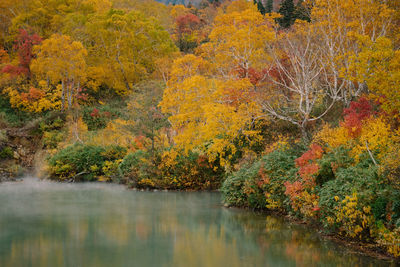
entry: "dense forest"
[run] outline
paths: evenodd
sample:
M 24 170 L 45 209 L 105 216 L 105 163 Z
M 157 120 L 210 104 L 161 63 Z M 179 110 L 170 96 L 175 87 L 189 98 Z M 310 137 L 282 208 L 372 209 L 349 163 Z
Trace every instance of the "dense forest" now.
M 3 180 L 34 171 L 43 178 L 66 182 L 96 181 L 122 183 L 130 187 L 146 189 L 197 190 L 221 190 L 226 205 L 278 212 L 320 227 L 323 231 L 378 248 L 395 257 L 400 256 L 400 84 L 400 2 L 396 0 L 382 0 L 230 1 L 214 0 L 195 2 L 182 1 L 161 3 L 144 0 L 1 0 L 0 6 L 0 170 Z

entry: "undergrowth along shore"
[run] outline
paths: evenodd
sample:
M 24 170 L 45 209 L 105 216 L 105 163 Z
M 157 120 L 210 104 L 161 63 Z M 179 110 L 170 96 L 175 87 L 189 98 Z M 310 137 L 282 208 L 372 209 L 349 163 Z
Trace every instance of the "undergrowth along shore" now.
M 293 218 L 321 228 L 323 233 L 341 237 L 353 242 L 357 241 L 363 244 L 373 244 L 374 250 L 383 249 L 385 253 L 395 257 L 399 256 L 399 224 L 400 192 L 398 188 L 384 178 L 367 153 L 361 154 L 357 162 L 348 155 L 349 149 L 343 146 L 339 146 L 331 150 L 323 150 L 321 146 L 314 144 L 306 152 L 297 146 L 285 144 L 255 162 L 244 167 L 226 178 L 221 188 L 224 203 L 230 206 L 242 207 L 285 214 Z
M 47 174 L 58 181 L 107 181 L 121 183 L 140 189 L 199 190 L 215 190 L 221 188 L 224 203 L 231 206 L 278 212 L 320 227 L 327 234 L 334 234 L 350 240 L 375 245 L 394 257 L 398 257 L 400 253 L 400 189 L 397 177 L 398 166 L 397 161 L 400 152 L 397 132 L 391 130 L 390 119 L 384 114 L 375 112 L 376 108 L 364 98 L 354 102 L 346 109 L 344 118 L 336 127 L 326 125 L 308 141 L 281 136 L 265 147 L 260 156 L 241 160 L 244 156 L 230 159 L 235 164 L 230 171 L 227 165 L 223 166 L 218 157 L 213 160 L 206 155 L 195 151 L 184 152 L 173 148 L 143 149 L 138 139 L 134 148 L 120 145 L 97 145 L 89 141 L 85 144 L 78 142 L 55 151 L 47 158 Z
M 20 175 L 24 168 L 41 167 L 40 175 L 64 182 L 99 181 L 120 183 L 137 188 L 180 190 L 222 190 L 227 205 L 280 212 L 321 227 L 328 233 L 333 233 L 355 241 L 375 244 L 394 257 L 400 257 L 400 109 L 400 0 L 324 0 L 302 1 L 286 0 L 264 7 L 261 0 L 204 0 L 197 6 L 167 5 L 151 0 L 25 0 L 5 2 L 0 11 L 0 176 Z

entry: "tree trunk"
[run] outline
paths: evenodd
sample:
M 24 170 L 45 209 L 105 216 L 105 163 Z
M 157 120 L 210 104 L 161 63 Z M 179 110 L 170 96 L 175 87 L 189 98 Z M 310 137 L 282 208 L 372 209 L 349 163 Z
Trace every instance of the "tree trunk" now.
M 118 63 L 120 66 L 120 67 L 122 74 L 125 85 L 129 93 L 131 90 L 131 89 L 128 81 L 126 75 L 122 62 L 119 59 L 118 53 L 116 56 L 116 59 Z
M 308 143 L 310 140 L 310 136 L 308 131 L 307 130 L 307 121 L 303 121 L 300 126 L 301 133 L 302 137 L 302 140 L 306 143 Z
M 62 103 L 61 110 L 64 111 L 65 109 L 65 86 L 64 79 L 62 79 L 62 94 L 61 99 L 62 97 Z
M 72 106 L 73 94 L 75 83 L 74 85 L 74 81 L 73 79 L 69 87 L 68 94 L 68 109 L 70 110 Z

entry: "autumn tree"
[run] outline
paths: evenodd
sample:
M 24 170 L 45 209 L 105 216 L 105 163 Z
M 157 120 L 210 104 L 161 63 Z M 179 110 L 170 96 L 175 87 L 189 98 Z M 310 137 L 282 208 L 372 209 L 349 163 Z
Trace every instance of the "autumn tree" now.
M 85 59 L 87 52 L 80 42 L 74 41 L 68 36 L 64 35 L 54 34 L 40 45 L 34 48 L 37 58 L 32 61 L 31 68 L 33 73 L 40 79 L 47 81 L 47 82 L 50 87 L 50 83 L 57 88 L 60 82 L 61 84 L 61 89 L 62 111 L 66 108 L 70 109 L 79 90 L 86 76 L 86 64 Z
M 393 31 L 392 21 L 394 10 L 389 8 L 386 4 L 380 1 L 360 0 L 349 1 L 333 0 L 315 0 L 313 4 L 311 15 L 312 26 L 319 35 L 318 43 L 323 51 L 321 59 L 329 70 L 336 83 L 342 88 L 339 96 L 346 105 L 354 98 L 366 92 L 365 84 L 361 82 L 352 82 L 350 79 L 346 78 L 346 74 L 349 70 L 350 64 L 350 55 L 357 56 L 360 51 L 360 47 L 358 41 L 358 36 L 367 36 L 373 41 L 380 37 L 388 34 Z
M 264 18 L 253 4 L 240 1 L 236 1 L 229 5 L 225 14 L 220 15 L 215 18 L 215 26 L 209 36 L 210 41 L 199 48 L 199 53 L 206 59 L 213 63 L 213 70 L 215 74 L 226 79 L 237 77 L 244 78 L 249 78 L 253 70 L 260 72 L 267 66 L 271 58 L 266 49 L 268 42 L 275 39 L 274 19 L 275 15 Z
M 392 27 L 393 31 L 388 35 L 388 37 L 395 41 L 395 49 L 399 49 L 400 47 L 400 2 L 396 0 L 388 0 L 387 3 L 390 9 L 392 9 L 394 12 L 392 24 L 393 25 Z
M 190 13 L 188 14 L 182 15 L 177 18 L 175 22 L 176 24 L 176 28 L 175 33 L 177 41 L 177 45 L 182 52 L 188 52 L 192 50 L 197 47 L 200 41 L 201 36 L 197 36 L 202 33 L 199 32 L 201 25 L 201 20 L 195 15 Z
M 2 72 L 7 73 L 14 77 L 16 76 L 23 75 L 29 78 L 30 76 L 30 70 L 29 66 L 33 57 L 33 46 L 39 44 L 42 40 L 37 34 L 33 33 L 29 33 L 25 29 L 20 29 L 19 34 L 17 38 L 14 43 L 14 48 L 17 52 L 18 56 L 18 64 L 14 65 L 10 64 L 3 67 Z
M 226 149 L 230 150 L 234 153 L 236 150 L 233 140 L 241 133 L 249 137 L 258 134 L 245 127 L 250 124 L 257 113 L 257 107 L 251 100 L 251 92 L 253 87 L 248 79 L 232 80 L 221 80 L 207 76 L 207 68 L 210 64 L 201 58 L 190 54 L 175 60 L 171 73 L 171 78 L 168 82 L 164 94 L 163 99 L 160 104 L 163 112 L 170 115 L 168 119 L 176 134 L 174 140 L 177 147 L 183 149 L 187 152 L 195 148 L 199 148 L 206 152 L 213 160 L 218 155 L 224 158 Z
M 198 55 L 187 55 L 174 61 L 168 82 L 160 105 L 163 112 L 170 115 L 168 119 L 176 133 L 174 140 L 177 146 L 187 151 L 197 148 L 205 152 L 213 159 L 219 156 L 223 164 L 227 164 L 226 160 L 234 154 L 238 148 L 234 141 L 240 136 L 244 136 L 250 142 L 260 140 L 259 132 L 254 126 L 260 115 L 261 108 L 255 100 L 257 82 L 265 77 L 264 69 L 271 58 L 266 51 L 266 41 L 273 41 L 275 37 L 274 30 L 274 17 L 264 18 L 258 11 L 256 6 L 245 1 L 236 1 L 226 7 L 225 12 L 216 17 L 215 26 L 209 36 L 210 41 L 198 48 Z
M 14 30 L 10 29 L 12 26 L 12 22 L 16 17 L 25 12 L 29 11 L 32 5 L 33 0 L 2 0 L 0 3 L 0 44 L 1 46 L 9 48 L 8 46 L 15 38 L 19 33 L 19 29 L 23 28 L 28 29 L 25 27 L 15 27 Z
M 0 47 L 0 64 L 4 64 L 4 63 L 8 62 L 9 58 L 7 51 L 4 50 L 4 48 Z
M 292 30 L 287 33 L 281 33 L 277 42 L 270 46 L 270 53 L 273 57 L 274 65 L 270 70 L 268 74 L 268 80 L 264 85 L 259 87 L 261 92 L 259 99 L 265 112 L 273 117 L 287 121 L 299 127 L 302 133 L 303 138 L 307 140 L 307 128 L 309 123 L 321 119 L 332 107 L 337 100 L 341 87 L 335 83 L 321 60 L 323 52 L 318 44 L 318 35 L 305 22 L 296 24 Z
M 400 51 L 395 49 L 393 41 L 386 37 L 380 37 L 373 41 L 369 37 L 365 37 L 360 39 L 359 43 L 362 48 L 358 55 L 353 55 L 350 59 L 350 63 L 349 73 L 354 75 L 347 77 L 355 82 L 366 83 L 373 98 L 379 102 L 384 110 L 398 118 L 400 109 L 400 94 L 398 89 L 400 82 Z
M 172 38 L 181 51 L 186 53 L 189 52 L 193 52 L 193 49 L 197 47 L 201 41 L 205 38 L 204 20 L 200 19 L 198 10 L 180 5 L 176 5 L 171 8 L 170 15 L 174 20 L 174 30 L 172 36 Z M 210 15 L 203 12 L 200 14 L 204 17 Z
M 47 38 L 53 33 L 61 30 L 62 25 L 62 21 L 65 15 L 69 12 L 71 12 L 71 5 L 73 1 L 69 0 L 55 1 L 43 0 L 45 1 L 27 1 L 27 8 L 23 10 L 12 19 L 12 24 L 10 27 L 10 34 L 17 33 L 19 29 L 28 27 L 32 29 L 44 38 Z
M 92 42 L 88 48 L 91 68 L 90 72 L 95 74 L 97 80 L 113 89 L 119 94 L 126 94 L 132 92 L 133 85 L 147 77 L 156 69 L 155 63 L 156 59 L 173 53 L 176 49 L 167 32 L 152 18 L 145 17 L 142 13 L 134 11 L 127 12 L 112 9 L 105 14 L 100 14 L 92 17 L 87 25 L 87 32 Z
M 78 24 L 87 19 L 87 17 L 95 13 L 101 13 L 104 9 L 108 10 L 111 6 L 111 2 L 108 0 L 58 0 L 60 1 L 44 0 L 39 1 L 31 0 L 18 0 L 18 11 L 13 16 L 9 30 L 11 36 L 17 33 L 21 28 L 26 29 L 30 28 L 44 38 L 49 38 L 52 34 L 57 33 L 72 34 L 68 32 L 68 28 L 72 27 L 71 23 Z
M 150 139 L 151 146 L 147 149 L 154 155 L 155 149 L 160 147 L 162 135 L 160 130 L 168 126 L 168 123 L 165 115 L 161 111 L 161 109 L 158 105 L 162 97 L 163 87 L 159 82 L 146 82 L 138 85 L 137 93 L 132 94 L 128 102 L 128 106 L 127 108 L 129 117 L 134 121 L 131 125 L 127 126 L 134 135 L 144 137 Z
M 152 17 L 156 19 L 160 25 L 162 27 L 169 32 L 172 33 L 174 26 L 174 21 L 177 17 L 172 17 L 170 13 L 176 6 L 169 6 L 161 2 L 144 0 L 112 0 L 112 8 L 122 10 L 128 13 L 131 11 L 138 11 L 147 17 Z
M 170 15 L 174 21 L 175 20 L 178 18 L 178 17 L 194 13 L 194 8 L 189 8 L 184 5 L 173 5 L 170 10 Z

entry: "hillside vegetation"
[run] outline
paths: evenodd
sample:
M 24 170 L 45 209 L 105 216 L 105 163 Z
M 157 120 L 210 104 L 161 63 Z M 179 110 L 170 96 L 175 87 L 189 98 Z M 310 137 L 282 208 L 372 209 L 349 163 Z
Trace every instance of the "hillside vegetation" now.
M 183 5 L 166 5 L 152 1 L 130 0 L 2 0 L 0 7 L 0 175 L 7 177 L 19 175 L 27 168 L 35 167 L 41 177 L 65 182 L 98 181 L 122 183 L 134 188 L 192 190 L 221 190 L 227 205 L 279 212 L 321 227 L 325 231 L 380 248 L 394 257 L 400 256 L 400 123 L 399 119 L 400 97 L 400 3 L 395 0 L 369 0 L 245 1 L 205 1 Z

